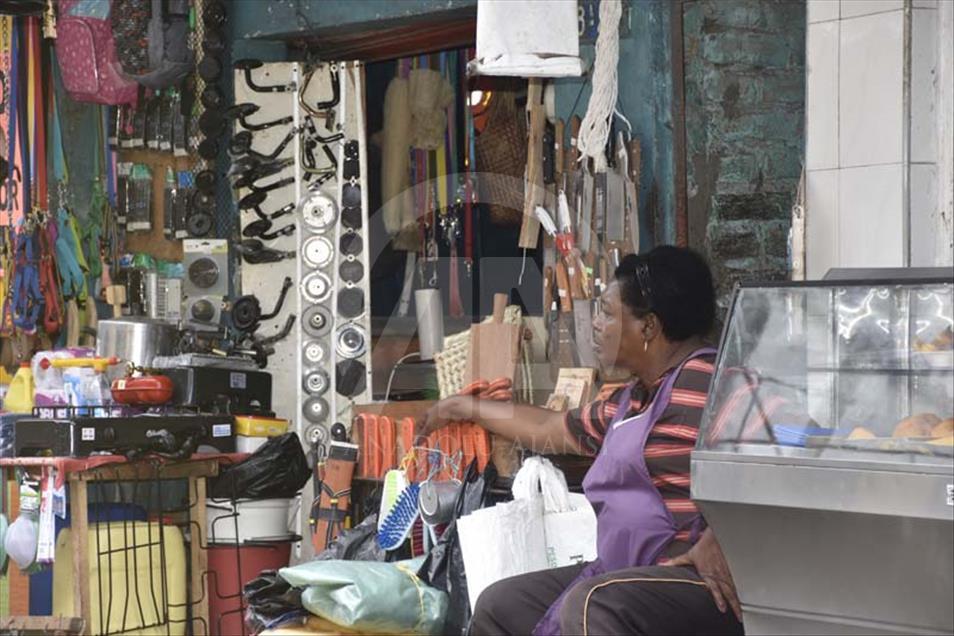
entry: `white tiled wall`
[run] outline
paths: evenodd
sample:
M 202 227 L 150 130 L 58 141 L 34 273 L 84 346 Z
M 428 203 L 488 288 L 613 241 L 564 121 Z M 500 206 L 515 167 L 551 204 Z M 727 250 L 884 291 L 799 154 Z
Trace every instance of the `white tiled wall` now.
M 839 170 L 821 170 L 808 173 L 812 177 L 806 181 L 806 207 L 809 212 L 806 216 L 806 234 L 805 241 L 807 252 L 806 273 L 807 279 L 817 279 L 822 277 L 829 269 L 838 265 L 838 192 Z M 825 211 L 817 214 L 816 211 Z
M 904 261 L 905 243 L 903 205 L 903 164 L 898 164 L 839 169 L 838 208 L 839 263 L 845 267 L 888 267 L 902 265 Z
M 839 22 L 837 20 L 808 25 L 807 33 L 806 72 L 806 110 L 813 115 L 806 120 L 806 166 L 807 170 L 836 168 L 838 164 L 838 103 L 839 95 L 838 70 Z M 825 3 L 832 0 L 818 0 Z
M 903 35 L 904 18 L 902 12 L 896 11 L 849 19 L 842 19 L 840 31 L 839 98 L 839 159 L 841 167 L 896 163 L 902 161 L 903 124 L 903 62 L 904 58 Z
M 814 23 L 831 20 L 837 20 L 839 17 L 839 0 L 807 0 L 807 20 L 809 24 Z
M 873 14 L 898 10 L 903 8 L 903 0 L 841 0 L 840 15 L 842 19 L 855 17 L 872 15 Z
M 935 106 L 938 44 L 937 37 L 937 9 L 913 9 L 912 13 L 911 38 L 911 161 L 915 163 L 935 162 L 937 158 L 937 132 Z
M 934 245 L 939 205 L 938 178 L 953 178 L 939 174 L 937 135 L 938 53 L 943 47 L 937 32 L 938 0 L 807 0 L 806 99 L 806 267 L 808 278 L 819 278 L 832 266 L 851 267 L 930 265 L 936 264 Z M 905 13 L 910 13 L 911 75 L 909 93 L 905 95 Z M 910 100 L 910 118 L 906 120 L 906 100 Z
M 911 166 L 910 179 L 911 244 L 911 266 L 931 266 L 936 264 L 935 233 L 938 204 L 937 188 L 938 182 L 937 165 L 933 164 L 915 164 Z

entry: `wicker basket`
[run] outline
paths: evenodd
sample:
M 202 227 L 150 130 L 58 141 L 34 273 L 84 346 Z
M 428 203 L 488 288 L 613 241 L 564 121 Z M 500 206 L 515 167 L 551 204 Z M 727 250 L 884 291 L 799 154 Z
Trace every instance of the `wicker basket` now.
M 495 225 L 520 226 L 524 207 L 524 179 L 527 157 L 527 135 L 525 114 L 516 107 L 516 92 L 512 90 L 496 90 L 491 100 L 485 129 L 475 140 L 476 162 L 480 202 L 484 204 L 490 219 Z

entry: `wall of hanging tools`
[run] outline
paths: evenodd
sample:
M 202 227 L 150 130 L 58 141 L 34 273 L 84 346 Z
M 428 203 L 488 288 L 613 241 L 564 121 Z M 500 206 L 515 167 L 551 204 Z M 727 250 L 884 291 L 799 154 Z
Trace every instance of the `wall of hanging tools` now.
M 273 312 L 274 325 L 292 324 L 292 336 L 275 343 L 268 367 L 273 376 L 274 403 L 297 406 L 286 411 L 300 437 L 321 458 L 333 436 L 343 440 L 350 425 L 352 404 L 370 400 L 371 347 L 369 310 L 366 163 L 364 119 L 363 65 L 356 63 L 322 63 L 306 68 L 296 63 L 267 63 L 243 59 L 235 63 L 235 104 L 226 111 L 234 120 L 234 134 L 229 145 L 241 213 L 242 298 L 232 303 L 233 322 L 240 302 L 270 307 L 284 291 L 281 281 L 297 281 L 296 289 Z M 308 520 L 303 517 L 301 535 L 309 535 Z M 311 501 L 308 485 L 302 500 Z

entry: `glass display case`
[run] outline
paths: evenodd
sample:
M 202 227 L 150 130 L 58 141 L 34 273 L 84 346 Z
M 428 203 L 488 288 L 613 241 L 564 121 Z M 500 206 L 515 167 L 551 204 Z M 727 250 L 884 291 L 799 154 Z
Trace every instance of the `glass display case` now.
M 744 603 L 747 633 L 950 633 L 954 628 L 954 382 L 954 274 L 949 270 L 905 271 L 903 278 L 876 271 L 861 279 L 743 286 L 737 290 L 729 313 L 693 463 L 693 495 L 722 543 Z
M 811 459 L 949 465 L 954 457 L 954 290 L 950 283 L 923 281 L 909 284 L 815 285 L 740 288 L 731 310 L 704 423 L 701 448 L 757 455 L 780 455 Z

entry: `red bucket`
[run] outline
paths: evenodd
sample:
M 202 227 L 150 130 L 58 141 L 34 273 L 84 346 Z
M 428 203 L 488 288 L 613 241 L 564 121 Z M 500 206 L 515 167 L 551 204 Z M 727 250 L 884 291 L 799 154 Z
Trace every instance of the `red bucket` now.
M 244 626 L 244 607 L 240 595 L 243 586 L 265 570 L 277 570 L 289 564 L 291 545 L 289 541 L 269 543 L 257 542 L 253 545 L 215 544 L 208 546 L 208 578 L 210 634 L 226 636 L 240 635 L 248 633 Z M 242 565 L 239 573 L 239 561 Z

